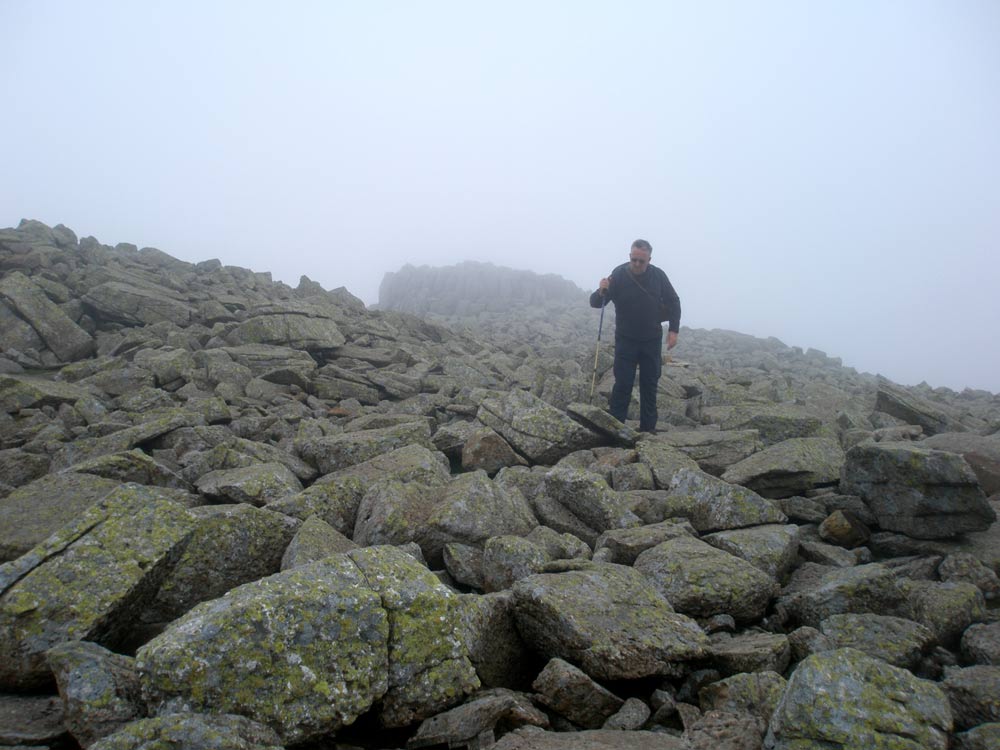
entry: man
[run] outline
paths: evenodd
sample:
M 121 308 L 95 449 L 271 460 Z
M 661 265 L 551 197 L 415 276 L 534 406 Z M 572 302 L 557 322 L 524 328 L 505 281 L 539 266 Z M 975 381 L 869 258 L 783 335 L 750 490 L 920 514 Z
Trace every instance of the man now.
M 616 317 L 614 371 L 615 381 L 609 403 L 609 412 L 620 421 L 625 422 L 635 377 L 635 369 L 639 367 L 640 403 L 640 431 L 654 433 L 657 421 L 656 390 L 662 367 L 662 320 L 668 320 L 667 349 L 676 346 L 681 312 L 679 298 L 665 273 L 650 263 L 652 248 L 649 242 L 638 238 L 630 248 L 629 262 L 616 267 L 609 277 L 600 279 L 599 288 L 590 297 L 590 306 L 598 309 L 609 301 L 615 303 Z

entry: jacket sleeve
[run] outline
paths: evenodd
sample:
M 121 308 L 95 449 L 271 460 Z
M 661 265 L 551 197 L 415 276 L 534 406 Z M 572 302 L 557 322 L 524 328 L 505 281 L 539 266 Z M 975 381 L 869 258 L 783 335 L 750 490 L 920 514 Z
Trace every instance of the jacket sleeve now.
M 661 290 L 662 302 L 668 307 L 669 319 L 668 331 L 677 333 L 679 331 L 681 312 L 681 306 L 679 297 L 673 287 L 668 277 L 663 273 Z
M 595 290 L 590 297 L 589 303 L 592 308 L 600 308 L 604 305 L 613 301 L 614 296 L 613 292 L 615 284 L 614 278 L 614 271 L 608 275 L 609 283 L 609 287 L 606 293 L 603 297 L 600 293 L 600 289 Z

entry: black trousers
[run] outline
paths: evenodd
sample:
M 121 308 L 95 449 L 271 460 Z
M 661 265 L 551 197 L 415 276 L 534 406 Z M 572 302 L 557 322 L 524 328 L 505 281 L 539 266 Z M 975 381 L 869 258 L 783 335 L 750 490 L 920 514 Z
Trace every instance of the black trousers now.
M 652 432 L 656 426 L 658 416 L 656 404 L 657 383 L 662 371 L 662 338 L 642 341 L 616 336 L 615 341 L 615 352 L 613 369 L 615 380 L 609 403 L 609 412 L 618 420 L 624 422 L 626 418 L 635 378 L 636 366 L 639 370 L 640 406 L 640 431 Z

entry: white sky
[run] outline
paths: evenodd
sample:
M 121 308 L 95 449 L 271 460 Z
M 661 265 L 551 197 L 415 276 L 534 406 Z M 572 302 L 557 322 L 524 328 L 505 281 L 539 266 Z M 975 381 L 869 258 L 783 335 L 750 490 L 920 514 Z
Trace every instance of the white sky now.
M 685 326 L 727 328 L 817 349 L 900 382 L 1000 390 L 1000 3 L 995 0 L 830 0 L 771 2 L 249 2 L 0 0 L 0 227 L 31 217 L 115 244 L 151 245 L 191 262 L 213 258 L 272 274 L 294 286 L 302 273 L 330 288 L 342 285 L 372 304 L 384 273 L 408 263 L 440 265 L 473 259 L 563 276 L 588 289 L 626 257 L 632 239 L 647 238 L 682 298 Z

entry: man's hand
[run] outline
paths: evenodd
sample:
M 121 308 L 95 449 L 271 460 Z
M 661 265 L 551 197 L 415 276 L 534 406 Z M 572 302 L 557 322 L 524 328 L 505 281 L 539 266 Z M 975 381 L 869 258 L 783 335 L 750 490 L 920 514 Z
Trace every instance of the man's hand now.
M 599 290 L 602 295 L 606 294 L 607 290 L 609 287 L 609 278 L 602 278 L 599 283 Z
M 677 332 L 669 331 L 667 338 L 667 350 L 672 349 L 676 346 L 677 342 L 678 336 Z

